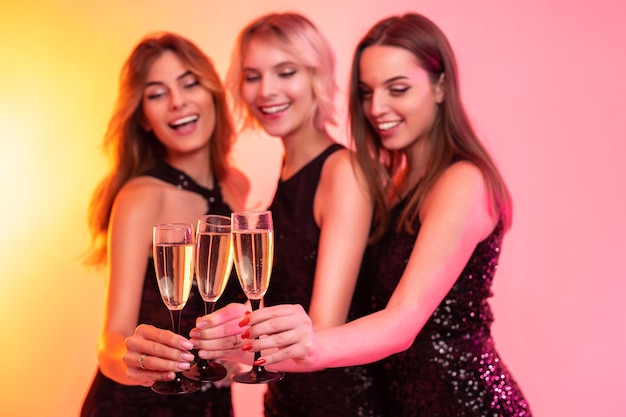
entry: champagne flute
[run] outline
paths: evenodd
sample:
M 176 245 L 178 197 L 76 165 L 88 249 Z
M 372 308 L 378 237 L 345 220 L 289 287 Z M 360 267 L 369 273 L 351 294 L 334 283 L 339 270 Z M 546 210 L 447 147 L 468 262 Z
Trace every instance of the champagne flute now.
M 153 229 L 153 255 L 159 289 L 163 300 L 169 311 L 172 324 L 172 329 L 175 333 L 179 333 L 181 313 L 188 299 L 192 284 L 194 264 L 193 260 L 194 246 L 192 225 L 185 223 L 156 224 Z M 181 372 L 177 372 L 174 380 L 156 382 L 151 386 L 152 390 L 160 394 L 172 395 L 189 393 L 197 391 L 202 386 L 199 382 L 190 380 L 184 377 Z
M 197 284 L 205 305 L 205 314 L 213 313 L 216 303 L 226 287 L 232 268 L 231 221 L 230 217 L 215 215 L 206 215 L 199 218 L 196 233 L 195 270 Z M 206 382 L 219 381 L 227 376 L 227 371 L 224 366 L 213 360 L 200 359 L 197 363 L 187 371 L 183 372 L 184 376 L 197 381 Z
M 232 212 L 232 234 L 235 265 L 238 277 L 243 290 L 250 301 L 252 310 L 257 310 L 266 291 L 270 281 L 274 252 L 273 225 L 270 211 L 257 211 L 253 212 Z M 284 373 L 265 370 L 263 366 L 254 365 L 249 372 L 234 375 L 234 381 L 252 384 L 274 382 L 284 378 Z M 260 352 L 255 352 L 254 361 L 260 358 Z

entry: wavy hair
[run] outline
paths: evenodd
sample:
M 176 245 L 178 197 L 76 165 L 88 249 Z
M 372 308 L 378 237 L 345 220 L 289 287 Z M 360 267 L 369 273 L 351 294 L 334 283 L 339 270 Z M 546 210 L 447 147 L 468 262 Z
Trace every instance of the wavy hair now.
M 403 15 L 386 18 L 375 24 L 357 45 L 352 63 L 349 99 L 350 128 L 357 152 L 359 162 L 362 166 L 374 197 L 376 208 L 376 219 L 372 232 L 371 240 L 376 240 L 385 232 L 389 222 L 389 196 L 398 195 L 398 183 L 407 169 L 405 158 L 401 151 L 387 149 L 383 147 L 380 137 L 365 117 L 359 93 L 359 67 L 363 50 L 374 45 L 383 45 L 405 49 L 414 55 L 420 66 L 428 73 L 431 84 L 435 85 L 443 74 L 445 97 L 438 109 L 434 123 L 433 134 L 429 137 L 427 145 L 428 159 L 426 173 L 412 193 L 395 228 L 410 231 L 425 197 L 446 169 L 456 161 L 465 160 L 472 162 L 482 171 L 491 197 L 491 205 L 506 230 L 510 227 L 512 219 L 512 201 L 505 183 L 492 159 L 474 132 L 460 97 L 457 66 L 453 51 L 444 33 L 430 19 L 415 13 L 408 13 Z
M 335 82 L 335 58 L 333 50 L 327 40 L 310 20 L 299 14 L 289 13 L 271 13 L 260 17 L 254 20 L 242 29 L 238 36 L 232 53 L 230 66 L 227 74 L 225 83 L 233 98 L 233 108 L 235 114 L 241 122 L 242 128 L 259 127 L 258 123 L 251 114 L 241 95 L 243 80 L 242 68 L 245 51 L 252 39 L 262 39 L 277 43 L 277 45 L 294 56 L 303 65 L 309 70 L 312 76 L 312 86 L 316 104 L 314 123 L 317 128 L 324 131 L 327 124 L 336 125 L 334 100 L 337 90 L 337 86 Z
M 146 131 L 141 124 L 143 117 L 142 98 L 149 70 L 155 60 L 167 51 L 172 51 L 212 95 L 215 103 L 216 123 L 209 143 L 210 151 L 209 163 L 218 181 L 226 176 L 228 168 L 228 158 L 234 136 L 234 130 L 224 88 L 211 60 L 192 42 L 176 34 L 167 32 L 160 32 L 147 35 L 138 43 L 121 69 L 117 99 L 104 138 L 103 147 L 110 160 L 109 172 L 99 184 L 93 193 L 88 212 L 88 224 L 91 236 L 91 243 L 84 260 L 87 265 L 102 266 L 106 262 L 107 242 L 106 237 L 113 203 L 120 189 L 131 179 L 140 175 L 165 157 L 167 148 L 156 139 L 152 131 Z

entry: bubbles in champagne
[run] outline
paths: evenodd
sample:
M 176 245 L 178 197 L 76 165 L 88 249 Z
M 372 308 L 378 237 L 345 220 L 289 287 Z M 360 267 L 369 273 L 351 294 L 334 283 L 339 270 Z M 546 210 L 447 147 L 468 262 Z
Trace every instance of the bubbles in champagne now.
M 170 310 L 179 310 L 184 307 L 188 299 L 191 288 L 193 275 L 193 253 L 194 249 L 193 245 L 173 244 L 161 244 L 154 247 L 154 256 L 158 285 L 163 301 Z

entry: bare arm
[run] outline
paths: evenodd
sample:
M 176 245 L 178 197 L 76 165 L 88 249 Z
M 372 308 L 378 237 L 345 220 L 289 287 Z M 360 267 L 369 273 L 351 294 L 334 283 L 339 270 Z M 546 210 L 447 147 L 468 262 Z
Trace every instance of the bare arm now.
M 372 213 L 372 204 L 364 184 L 352 162 L 352 152 L 343 150 L 333 154 L 326 162 L 323 169 L 314 202 L 314 216 L 321 229 L 313 291 L 309 312 L 311 319 L 305 314 L 304 322 L 312 323 L 319 329 L 335 326 L 345 323 L 355 286 L 368 236 Z M 241 323 L 242 316 L 235 313 L 240 307 L 229 306 L 211 315 L 198 319 L 196 328 L 192 333 L 192 341 L 196 347 L 201 349 L 199 355 L 205 358 L 225 358 L 250 363 L 251 355 L 242 354 L 240 349 L 233 349 L 233 336 L 242 333 L 244 339 L 250 337 L 245 330 L 245 320 Z M 249 346 L 249 341 L 244 341 L 245 345 Z
M 487 191 L 481 174 L 475 166 L 462 161 L 449 168 L 431 191 L 420 214 L 422 226 L 406 268 L 398 285 L 385 309 L 341 326 L 323 329 L 313 332 L 302 316 L 303 312 L 292 306 L 278 306 L 259 310 L 249 315 L 250 336 L 269 335 L 252 342 L 253 351 L 279 347 L 279 350 L 261 357 L 268 364 L 285 361 L 276 367 L 287 370 L 311 370 L 327 367 L 346 366 L 372 362 L 406 349 L 410 346 L 436 307 L 444 298 L 465 266 L 477 244 L 488 236 L 495 226 L 497 220 L 490 211 Z
M 345 323 L 356 283 L 364 250 L 367 242 L 372 215 L 373 206 L 366 189 L 365 182 L 358 177 L 360 171 L 355 171 L 356 167 L 352 162 L 352 151 L 342 150 L 331 155 L 324 165 L 314 203 L 314 215 L 321 229 L 318 247 L 318 255 L 309 314 L 315 328 L 319 329 L 336 326 Z
M 134 385 L 138 383 L 126 377 L 126 367 L 122 360 L 122 356 L 126 351 L 124 343 L 126 337 L 132 335 L 137 324 L 145 271 L 151 245 L 150 236 L 155 204 L 146 204 L 147 201 L 155 201 L 155 193 L 149 188 L 130 185 L 123 188 L 116 199 L 113 207 L 108 234 L 108 262 L 104 320 L 98 347 L 98 359 L 100 368 L 105 375 L 121 384 Z

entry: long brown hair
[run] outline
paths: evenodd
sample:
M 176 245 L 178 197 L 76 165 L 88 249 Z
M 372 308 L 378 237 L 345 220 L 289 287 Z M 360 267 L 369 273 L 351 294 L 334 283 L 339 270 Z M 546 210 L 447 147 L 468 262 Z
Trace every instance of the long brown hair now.
M 401 214 L 396 228 L 411 231 L 425 197 L 445 170 L 456 161 L 465 160 L 472 162 L 481 170 L 491 196 L 492 209 L 500 218 L 505 230 L 510 227 L 512 216 L 512 203 L 508 190 L 492 159 L 475 134 L 460 98 L 457 67 L 453 51 L 443 32 L 429 19 L 419 14 L 410 13 L 383 19 L 373 26 L 357 45 L 352 64 L 349 101 L 350 126 L 359 161 L 363 168 L 376 204 L 376 218 L 371 239 L 376 240 L 384 233 L 389 222 L 389 195 L 397 195 L 397 185 L 393 180 L 401 178 L 406 167 L 406 161 L 402 151 L 384 149 L 377 131 L 369 124 L 364 114 L 359 92 L 359 69 L 362 53 L 368 47 L 374 45 L 385 45 L 405 49 L 414 55 L 423 69 L 428 73 L 432 85 L 436 84 L 443 74 L 445 97 L 443 103 L 439 105 L 433 129 L 426 147 L 429 155 L 425 174 L 409 197 L 408 203 Z
M 85 263 L 89 265 L 101 266 L 106 262 L 107 242 L 106 236 L 111 212 L 114 200 L 123 185 L 129 180 L 143 173 L 165 157 L 166 149 L 156 138 L 153 132 L 144 130 L 141 123 L 143 117 L 142 100 L 148 72 L 153 62 L 166 51 L 174 52 L 182 62 L 212 95 L 215 103 L 216 123 L 210 142 L 210 152 L 209 163 L 218 181 L 226 176 L 228 168 L 228 156 L 231 149 L 233 137 L 233 127 L 223 86 L 211 60 L 192 42 L 176 34 L 165 32 L 146 35 L 136 46 L 122 68 L 119 79 L 119 90 L 111 119 L 104 137 L 103 147 L 110 159 L 110 167 L 109 172 L 94 191 L 88 210 L 88 223 L 91 235 L 91 245 L 85 257 Z

